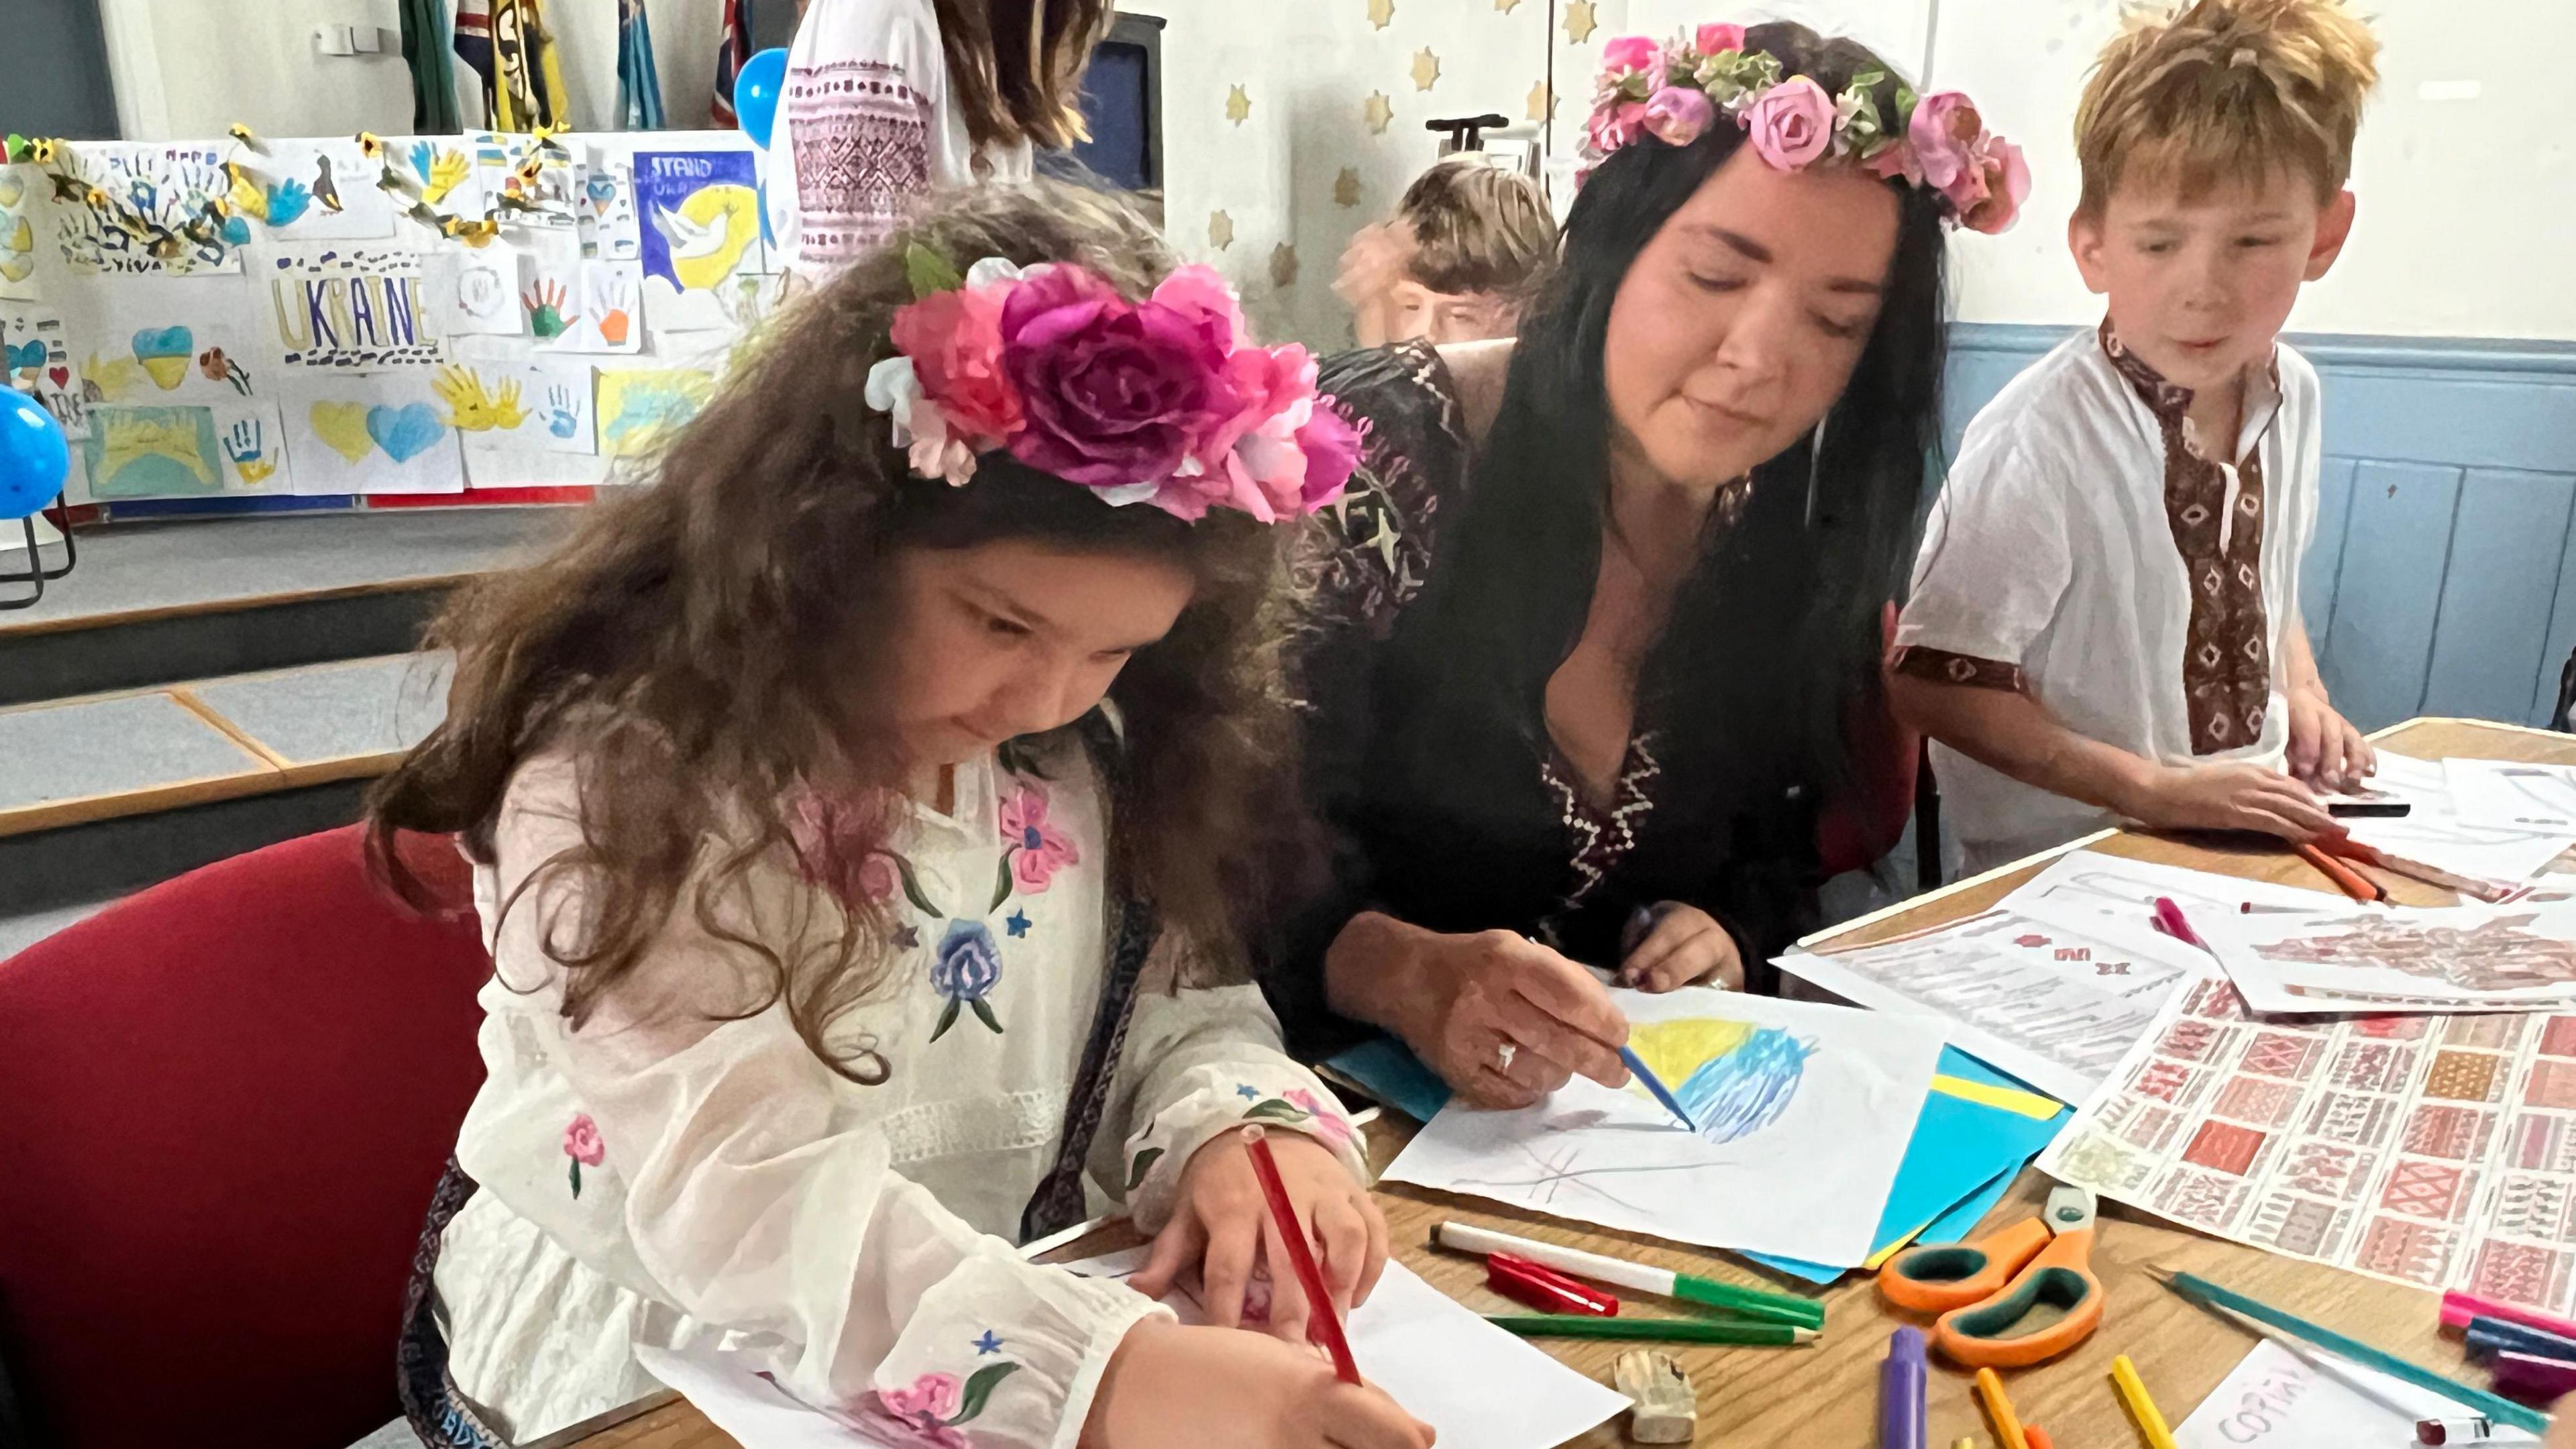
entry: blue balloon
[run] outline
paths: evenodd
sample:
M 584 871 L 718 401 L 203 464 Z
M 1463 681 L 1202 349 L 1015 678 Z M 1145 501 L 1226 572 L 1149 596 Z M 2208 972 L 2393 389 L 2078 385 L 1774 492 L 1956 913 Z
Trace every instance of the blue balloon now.
M 783 48 L 772 48 L 757 53 L 745 61 L 737 75 L 733 97 L 739 128 L 756 146 L 766 149 L 771 141 L 789 53 Z
M 31 397 L 0 387 L 0 520 L 24 519 L 53 501 L 62 492 L 69 469 L 69 447 L 59 423 Z

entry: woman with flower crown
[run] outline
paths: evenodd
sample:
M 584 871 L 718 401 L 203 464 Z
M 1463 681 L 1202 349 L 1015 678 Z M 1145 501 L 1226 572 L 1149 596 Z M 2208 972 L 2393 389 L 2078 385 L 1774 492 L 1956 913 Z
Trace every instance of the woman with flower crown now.
M 1767 985 L 1767 961 L 1797 935 L 1827 860 L 1863 864 L 1893 843 L 1909 803 L 1912 748 L 1887 721 L 1877 662 L 1937 433 L 1946 232 L 2009 226 L 2029 185 L 2021 158 L 1957 92 L 1920 96 L 1864 46 L 1785 24 L 1708 24 L 1670 40 L 1613 40 L 1586 132 L 1588 170 L 1566 221 L 1557 271 L 1513 342 L 1401 346 L 1328 361 L 1321 386 L 1366 433 L 1360 467 L 1296 572 L 1306 601 L 1293 672 L 1306 709 L 1305 792 L 1335 836 L 1331 883 L 1279 912 L 1264 979 L 1300 1051 L 1328 1051 L 1374 1026 L 1398 1036 L 1470 1101 L 1521 1106 L 1579 1074 L 1617 1084 L 1626 1022 L 1587 962 L 1638 988 Z
M 1432 1435 L 1376 1388 L 1343 1383 L 1302 1340 L 1311 1309 L 1282 1262 L 1242 1132 L 1262 1124 L 1339 1310 L 1368 1296 L 1388 1249 L 1352 1125 L 1319 1082 L 1281 1053 L 1276 1024 L 1242 970 L 1233 902 L 1254 896 L 1291 729 L 1268 636 L 1279 530 L 1339 497 L 1358 439 L 1319 399 L 1304 349 L 1256 345 L 1222 279 L 1172 262 L 1140 218 L 1090 193 L 1045 185 L 962 193 L 800 303 L 634 491 L 596 509 L 548 560 L 472 590 L 439 626 L 460 657 L 447 720 L 384 781 L 371 806 L 376 858 L 396 875 L 396 830 L 458 834 L 495 964 L 480 1041 L 488 1071 L 423 1235 L 401 1372 L 410 1421 L 434 1445 L 531 1441 L 654 1391 L 636 1348 L 713 1353 L 888 1444 L 1020 1449 L 1427 1449 Z M 1120 1199 L 1156 1240 L 1133 1286 L 1029 1264 L 1015 1249 Z M 1216 1327 L 1181 1327 L 1155 1296 L 1185 1277 Z

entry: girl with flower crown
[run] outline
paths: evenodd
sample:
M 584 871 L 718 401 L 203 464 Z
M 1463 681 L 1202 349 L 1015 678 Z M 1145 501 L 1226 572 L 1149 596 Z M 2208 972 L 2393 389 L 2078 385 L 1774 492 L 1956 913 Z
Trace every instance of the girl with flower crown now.
M 1865 47 L 1790 24 L 1714 24 L 1672 38 L 1613 40 L 1586 133 L 1589 171 L 1566 219 L 1558 268 L 1512 342 L 1400 346 L 1329 361 L 1322 386 L 1367 433 L 1362 463 L 1297 577 L 1309 600 L 1295 674 L 1309 711 L 1306 790 L 1337 838 L 1331 887 L 1283 913 L 1267 982 L 1302 1050 L 1326 1050 L 1372 1026 L 1398 1035 L 1471 1101 L 1521 1106 L 1580 1074 L 1617 1084 L 1626 1022 L 1586 962 L 1651 991 L 1698 981 L 1766 985 L 1768 960 L 1797 936 L 1825 867 L 1865 865 L 1894 841 L 1910 805 L 1913 746 L 1889 723 L 1879 676 L 1882 618 L 1899 584 L 1938 418 L 1945 232 L 2008 226 L 2029 182 L 2018 154 L 1955 92 L 1920 97 Z
M 964 192 L 802 302 L 636 490 L 596 509 L 549 559 L 471 591 L 438 629 L 460 656 L 447 721 L 384 781 L 371 810 L 380 862 L 399 829 L 458 834 L 495 964 L 480 1041 L 488 1070 L 425 1234 L 403 1352 L 405 1403 L 429 1443 L 473 1446 L 535 1439 L 653 1391 L 638 1345 L 717 1353 L 889 1444 L 1067 1449 L 1426 1448 L 1430 1433 L 1376 1389 L 1342 1384 L 1302 1340 L 1310 1309 L 1281 1261 L 1240 1129 L 1263 1123 L 1340 1310 L 1367 1296 L 1387 1253 L 1355 1131 L 1322 1084 L 1279 1052 L 1276 1024 L 1240 973 L 1232 902 L 1257 886 L 1289 732 L 1267 631 L 1278 530 L 1339 497 L 1358 440 L 1318 398 L 1304 349 L 1254 344 L 1229 289 L 1205 268 L 1175 268 L 1141 219 L 1087 192 L 1047 186 Z M 1014 1247 L 1120 1200 L 1156 1241 L 1133 1287 L 1028 1264 Z M 1155 1297 L 1184 1278 L 1220 1326 L 1267 1319 L 1271 1335 L 1176 1325 Z

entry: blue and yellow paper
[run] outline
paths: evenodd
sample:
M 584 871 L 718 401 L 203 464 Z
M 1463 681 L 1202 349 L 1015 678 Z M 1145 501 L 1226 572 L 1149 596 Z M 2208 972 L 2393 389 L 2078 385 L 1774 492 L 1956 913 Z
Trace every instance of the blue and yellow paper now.
M 2023 1165 L 2049 1143 L 2071 1114 L 2064 1105 L 2037 1093 L 1956 1048 L 1947 1048 L 1884 1211 L 1868 1264 L 1835 1266 L 1747 1254 L 1752 1261 L 1810 1282 L 1830 1282 L 1857 1266 L 1872 1266 L 1911 1240 L 1948 1241 L 1966 1234 L 2006 1193 Z M 1377 1036 L 1328 1059 L 1323 1066 L 1395 1109 L 1426 1123 L 1448 1101 L 1449 1088 L 1401 1043 Z

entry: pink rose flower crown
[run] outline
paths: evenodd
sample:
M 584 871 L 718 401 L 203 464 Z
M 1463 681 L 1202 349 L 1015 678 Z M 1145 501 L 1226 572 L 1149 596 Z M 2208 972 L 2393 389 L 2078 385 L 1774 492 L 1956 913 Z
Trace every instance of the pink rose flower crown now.
M 890 330 L 894 353 L 871 368 L 865 391 L 868 405 L 891 416 L 893 438 L 915 475 L 962 486 L 972 480 L 979 456 L 997 451 L 1095 493 L 1113 506 L 1145 503 L 1192 522 L 1212 508 L 1233 508 L 1268 523 L 1309 514 L 1338 500 L 1359 458 L 1359 433 L 1316 394 L 1317 363 L 1301 345 L 1261 347 L 1250 340 L 1236 294 L 1217 272 L 1196 264 L 1173 271 L 1144 301 L 1129 301 L 1091 270 L 1063 262 L 1022 267 L 997 257 L 977 261 L 961 275 L 952 262 L 917 242 L 905 254 L 914 300 L 895 313 Z
M 1938 193 L 1947 221 L 1989 235 L 2009 229 L 2029 191 L 2030 174 L 2020 148 L 1987 129 L 1967 96 L 1952 90 L 1918 98 L 1902 81 L 1895 86 L 1895 115 L 1883 115 L 1875 90 L 1891 78 L 1884 71 L 1861 72 L 1836 96 L 1808 76 L 1786 76 L 1778 57 L 1749 47 L 1744 25 L 1707 24 L 1662 46 L 1645 36 L 1622 37 L 1605 44 L 1599 89 L 1585 129 L 1583 152 L 1587 170 L 1620 149 L 1650 141 L 1677 147 L 1690 145 L 1711 126 L 1731 119 L 1765 163 L 1786 172 L 1839 162 Z

